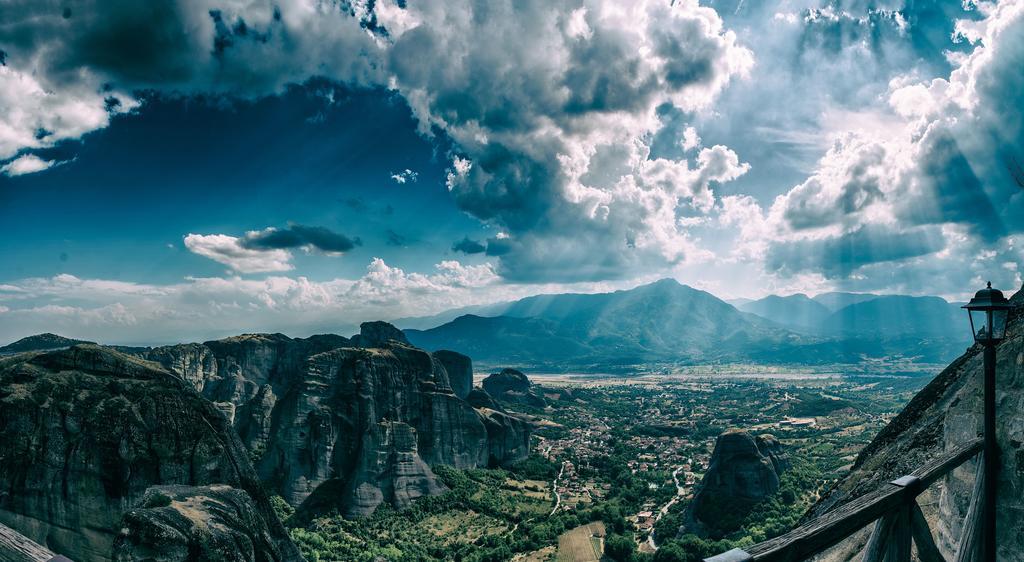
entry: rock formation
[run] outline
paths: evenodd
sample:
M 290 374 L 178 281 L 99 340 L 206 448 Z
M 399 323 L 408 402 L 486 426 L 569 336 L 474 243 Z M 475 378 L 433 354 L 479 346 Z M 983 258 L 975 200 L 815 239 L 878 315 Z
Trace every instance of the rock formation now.
M 371 514 L 381 502 L 387 502 L 397 508 L 403 508 L 419 497 L 441 493 L 446 489 L 419 455 L 416 432 L 412 427 L 402 422 L 385 421 L 373 425 L 363 442 L 364 452 L 360 455 L 358 465 L 346 484 L 347 492 L 344 497 L 343 512 L 346 517 L 358 517 Z
M 352 346 L 356 347 L 371 348 L 382 347 L 391 342 L 399 343 L 409 345 L 406 335 L 400 330 L 387 322 L 376 321 L 374 322 L 365 322 L 360 325 L 360 333 L 351 339 Z
M 516 460 L 524 459 L 529 455 L 530 439 L 530 426 L 519 418 L 500 411 L 488 409 L 480 409 L 486 429 L 488 438 L 488 465 L 507 465 Z
M 707 530 L 717 531 L 728 530 L 730 519 L 740 517 L 758 502 L 773 494 L 779 489 L 781 472 L 789 467 L 788 457 L 782 452 L 780 443 L 771 435 L 763 435 L 756 438 L 739 429 L 731 429 L 724 432 L 717 438 L 708 469 L 703 478 L 689 509 L 687 531 L 701 533 Z
M 782 445 L 772 434 L 761 434 L 756 437 L 756 444 L 759 452 L 765 457 L 769 459 L 776 473 L 780 475 L 792 467 L 788 454 L 784 450 Z
M 491 374 L 483 380 L 482 385 L 484 390 L 495 399 L 501 402 L 522 404 L 537 407 L 544 407 L 545 401 L 543 396 L 533 388 L 531 383 L 524 373 L 514 369 L 506 368 L 498 373 Z
M 473 387 L 473 369 L 471 359 L 467 356 L 453 351 L 445 350 L 438 350 L 432 354 L 444 367 L 447 372 L 449 382 L 454 393 L 461 399 L 466 399 Z
M 467 402 L 475 408 L 486 408 L 498 411 L 504 411 L 502 407 L 481 387 L 477 386 L 472 388 L 467 397 Z
M 179 374 L 227 414 L 267 486 L 295 507 L 301 504 L 319 487 L 326 484 L 336 506 L 351 515 L 365 515 L 379 504 L 366 499 L 377 495 L 398 507 L 419 493 L 389 479 L 403 470 L 377 467 L 381 443 L 400 434 L 403 444 L 411 438 L 416 446 L 403 450 L 411 456 L 407 466 L 445 464 L 461 468 L 510 464 L 528 455 L 529 424 L 513 416 L 497 417 L 466 402 L 472 382 L 472 365 L 469 358 L 454 352 L 429 353 L 406 344 L 402 332 L 383 322 L 363 323 L 360 334 L 350 339 L 327 335 L 295 340 L 280 334 L 251 334 L 217 341 L 149 350 L 145 355 Z M 420 482 L 426 495 L 440 490 L 428 468 Z M 382 433 L 377 424 L 386 421 L 403 423 L 409 430 L 395 426 Z M 386 480 L 379 482 L 364 478 L 363 473 L 380 473 Z M 326 496 L 321 491 L 305 508 L 320 504 Z M 369 491 L 364 484 L 378 487 L 376 492 Z
M 266 523 L 280 560 L 302 560 L 274 513 L 246 453 L 224 416 L 182 379 L 152 363 L 99 346 L 83 345 L 41 354 L 21 354 L 0 361 L 0 490 L 0 522 L 61 554 L 78 561 L 107 560 L 124 512 L 138 503 L 150 486 L 164 484 L 210 485 L 227 484 L 245 492 Z
M 287 559 L 274 539 L 266 521 L 247 493 L 223 484 L 198 487 L 177 485 L 149 487 L 141 500 L 139 507 L 128 511 L 121 522 L 119 535 L 114 542 L 111 558 L 115 562 L 277 562 Z
M 981 346 L 974 346 L 940 373 L 861 451 L 849 475 L 835 484 L 810 511 L 805 520 L 819 516 L 912 471 L 934 457 L 982 434 L 983 359 Z M 1002 446 L 998 488 L 997 521 L 998 560 L 1004 561 L 1018 560 L 1024 548 L 1024 519 L 1020 515 L 1024 507 L 1024 404 L 1024 291 L 1020 291 L 1010 299 L 1015 308 L 1009 315 L 1006 337 L 998 346 L 996 367 L 997 437 Z M 975 477 L 976 461 L 969 461 L 927 492 L 938 501 L 919 501 L 928 519 L 934 521 L 932 529 L 939 547 L 947 559 L 952 559 L 959 540 Z M 846 552 L 856 551 L 866 539 L 867 532 L 862 532 L 829 554 L 836 559 L 843 559 Z

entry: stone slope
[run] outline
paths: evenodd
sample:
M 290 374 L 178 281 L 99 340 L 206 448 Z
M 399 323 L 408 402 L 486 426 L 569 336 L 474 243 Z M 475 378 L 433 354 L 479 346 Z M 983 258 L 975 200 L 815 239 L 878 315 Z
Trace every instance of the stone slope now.
M 973 346 L 938 375 L 861 451 L 849 475 L 837 482 L 805 516 L 805 520 L 817 517 L 910 472 L 928 460 L 982 434 L 982 396 L 983 360 L 980 346 Z M 1003 447 L 998 494 L 998 527 L 999 560 L 1019 560 L 1024 548 L 1024 480 L 1024 316 L 1020 313 L 1024 300 L 1024 290 L 1010 298 L 1016 308 L 1010 313 L 1006 338 L 997 348 L 997 438 Z M 959 539 L 975 476 L 976 462 L 969 461 L 927 492 L 922 507 L 932 523 L 933 533 L 944 555 L 951 559 Z M 861 533 L 828 555 L 825 559 L 840 559 L 863 544 L 866 533 Z M 962 327 L 967 330 L 966 313 Z
M 123 513 L 136 505 L 150 486 L 161 484 L 226 484 L 245 491 L 263 518 L 282 560 L 302 560 L 276 517 L 243 447 L 223 415 L 180 378 L 154 364 L 97 345 L 82 345 L 43 354 L 24 354 L 0 362 L 0 490 L 0 521 L 55 551 L 80 561 L 107 560 Z

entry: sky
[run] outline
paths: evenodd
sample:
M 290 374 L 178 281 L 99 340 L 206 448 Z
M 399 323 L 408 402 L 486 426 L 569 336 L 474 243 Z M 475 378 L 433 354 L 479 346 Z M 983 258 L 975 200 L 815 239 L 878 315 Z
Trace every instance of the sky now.
M 168 2 L 9 0 L 0 4 L 0 326 L 0 343 L 45 331 L 110 343 L 151 344 L 200 340 L 245 332 L 348 333 L 364 320 L 413 317 L 541 293 L 609 291 L 668 277 L 726 298 L 841 290 L 964 298 L 988 280 L 1010 292 L 1021 286 L 1024 222 L 1024 0 L 675 0 L 559 0 L 343 1 L 181 0 Z

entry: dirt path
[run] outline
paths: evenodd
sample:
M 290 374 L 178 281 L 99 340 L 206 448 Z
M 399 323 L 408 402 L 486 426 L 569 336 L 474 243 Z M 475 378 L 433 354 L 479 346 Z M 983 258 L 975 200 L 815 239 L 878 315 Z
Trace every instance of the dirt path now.
M 564 472 L 565 466 L 565 461 L 563 461 L 559 473 L 554 480 L 552 486 L 552 491 L 555 497 L 556 501 L 554 506 L 549 516 L 554 515 L 560 506 L 561 497 L 557 489 L 559 480 L 562 476 Z

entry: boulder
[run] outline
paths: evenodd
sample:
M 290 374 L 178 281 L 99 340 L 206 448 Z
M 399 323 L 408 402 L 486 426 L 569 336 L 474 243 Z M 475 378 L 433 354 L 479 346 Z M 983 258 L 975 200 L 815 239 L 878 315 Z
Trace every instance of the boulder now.
M 119 533 L 113 544 L 111 557 L 114 562 L 277 562 L 286 559 L 271 534 L 270 527 L 247 493 L 227 485 L 195 486 L 172 485 L 151 487 L 144 494 L 138 507 L 127 511 L 122 520 Z
M 490 375 L 483 380 L 482 385 L 484 390 L 491 396 L 501 402 L 527 405 L 537 407 L 545 407 L 544 397 L 533 388 L 531 383 L 526 375 L 515 369 L 506 368 L 501 371 Z

